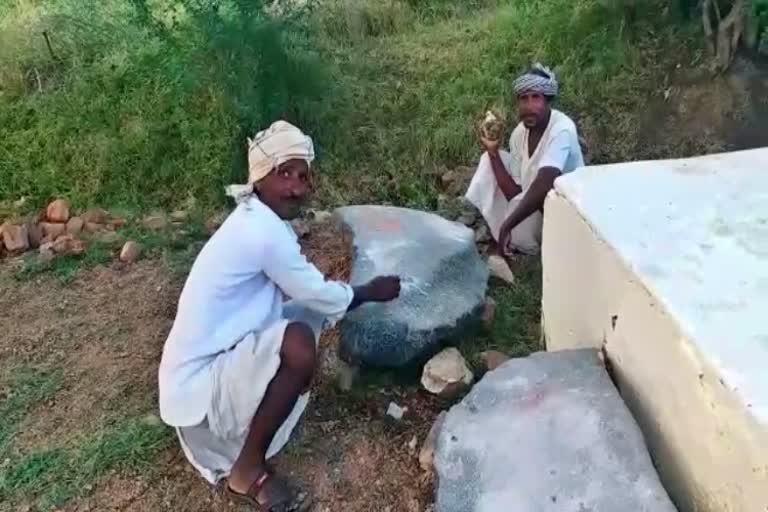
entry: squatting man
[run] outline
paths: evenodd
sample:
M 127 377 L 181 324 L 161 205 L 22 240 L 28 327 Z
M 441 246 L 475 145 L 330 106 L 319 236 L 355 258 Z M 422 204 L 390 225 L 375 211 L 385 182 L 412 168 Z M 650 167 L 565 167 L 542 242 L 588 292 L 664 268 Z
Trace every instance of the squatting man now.
M 287 221 L 296 218 L 310 193 L 310 166 L 314 158 L 313 141 L 298 128 L 280 120 L 248 142 L 249 184 L 229 187 L 239 204 L 198 255 L 180 296 L 177 315 L 165 345 L 159 371 L 160 412 L 163 420 L 176 429 L 184 453 L 190 462 L 211 484 L 224 480 L 228 494 L 260 511 L 279 512 L 305 510 L 312 504 L 307 494 L 286 478 L 275 474 L 266 461 L 284 446 L 308 403 L 308 390 L 317 365 L 316 350 L 320 330 L 337 322 L 345 313 L 365 303 L 392 301 L 400 294 L 400 278 L 393 276 L 382 276 L 354 289 L 345 283 L 327 280 L 301 253 L 297 237 Z

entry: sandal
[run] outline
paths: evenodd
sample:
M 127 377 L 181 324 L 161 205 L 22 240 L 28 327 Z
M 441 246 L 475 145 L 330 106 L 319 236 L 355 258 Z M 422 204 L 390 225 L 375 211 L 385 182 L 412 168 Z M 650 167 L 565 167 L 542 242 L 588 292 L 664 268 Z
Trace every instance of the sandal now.
M 268 470 L 253 482 L 246 493 L 242 494 L 234 491 L 226 484 L 226 491 L 229 497 L 238 502 L 248 505 L 258 512 L 306 512 L 310 507 L 312 502 L 307 493 L 301 490 L 284 479 L 276 476 Z

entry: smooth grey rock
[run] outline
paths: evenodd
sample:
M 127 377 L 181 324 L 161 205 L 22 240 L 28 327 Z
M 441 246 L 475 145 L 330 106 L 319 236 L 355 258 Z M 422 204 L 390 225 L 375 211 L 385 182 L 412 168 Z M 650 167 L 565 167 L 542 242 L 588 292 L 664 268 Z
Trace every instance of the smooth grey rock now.
M 654 469 L 640 430 L 617 392 L 595 350 L 588 349 L 537 354 L 526 358 L 512 359 L 485 376 L 462 402 L 449 411 L 438 436 L 434 462 L 438 476 L 435 512 L 652 512 L 671 512 L 675 510 Z
M 366 304 L 347 315 L 340 325 L 340 357 L 350 363 L 383 367 L 400 367 L 421 362 L 438 351 L 443 341 L 459 333 L 461 329 L 479 319 L 481 315 L 488 281 L 488 271 L 477 251 L 472 230 L 431 213 L 401 208 L 376 206 L 351 206 L 336 210 L 335 217 L 350 230 L 353 237 L 354 254 L 351 285 L 360 285 L 379 275 L 399 275 L 401 279 L 401 297 L 390 303 Z

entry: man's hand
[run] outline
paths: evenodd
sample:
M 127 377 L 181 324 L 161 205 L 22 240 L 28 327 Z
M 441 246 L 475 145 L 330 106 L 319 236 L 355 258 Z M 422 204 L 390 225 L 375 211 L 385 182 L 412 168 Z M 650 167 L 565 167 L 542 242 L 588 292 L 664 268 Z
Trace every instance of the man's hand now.
M 399 277 L 395 276 L 381 276 L 373 279 L 364 285 L 354 288 L 354 294 L 353 299 L 349 307 L 350 311 L 355 309 L 361 305 L 368 302 L 387 302 L 395 299 L 399 296 L 401 289 L 401 281 Z
M 494 154 L 498 153 L 499 147 L 500 144 L 498 140 L 491 140 L 480 136 L 481 142 L 485 149 L 489 154 Z
M 401 289 L 401 281 L 399 277 L 395 276 L 381 276 L 375 278 L 365 285 L 368 290 L 368 298 L 370 302 L 387 302 L 393 300 L 399 296 Z
M 499 233 L 498 245 L 497 249 L 500 256 L 505 256 L 508 248 L 512 229 L 506 221 L 505 221 L 500 228 Z

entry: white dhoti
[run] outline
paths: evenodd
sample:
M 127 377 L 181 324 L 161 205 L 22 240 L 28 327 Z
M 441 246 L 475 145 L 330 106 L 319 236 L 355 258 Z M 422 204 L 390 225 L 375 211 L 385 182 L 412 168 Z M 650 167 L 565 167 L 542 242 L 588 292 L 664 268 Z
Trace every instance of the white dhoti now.
M 465 196 L 480 212 L 488 225 L 493 238 L 498 241 L 500 228 L 503 223 L 515 209 L 522 198 L 529 183 L 525 183 L 519 172 L 515 172 L 515 167 L 512 154 L 501 149 L 499 155 L 507 171 L 515 182 L 524 190 L 509 201 L 498 185 L 488 154 L 484 153 L 480 160 L 478 167 Z M 538 210 L 511 230 L 510 237 L 510 246 L 504 250 L 515 250 L 529 254 L 538 254 L 540 249 L 542 226 L 542 214 Z
M 284 308 L 284 318 L 262 331 L 249 333 L 230 350 L 218 356 L 210 366 L 210 376 L 212 380 L 213 394 L 205 420 L 197 426 L 177 428 L 177 433 L 187 459 L 212 485 L 229 476 L 231 468 L 242 450 L 252 419 L 280 365 L 280 353 L 286 327 L 290 322 L 301 321 L 313 329 L 317 343 L 324 320 L 321 315 L 289 303 Z M 284 447 L 308 404 L 309 396 L 308 392 L 298 398 L 293 410 L 275 435 L 265 457 L 270 458 Z

